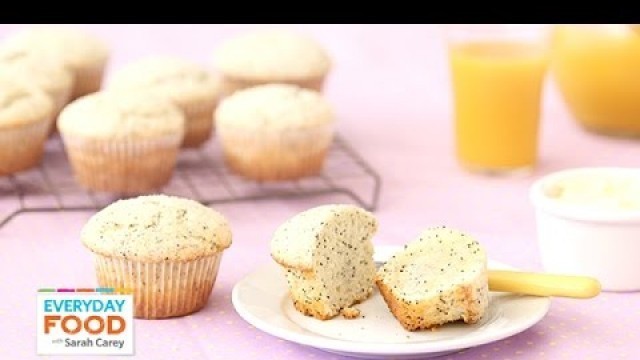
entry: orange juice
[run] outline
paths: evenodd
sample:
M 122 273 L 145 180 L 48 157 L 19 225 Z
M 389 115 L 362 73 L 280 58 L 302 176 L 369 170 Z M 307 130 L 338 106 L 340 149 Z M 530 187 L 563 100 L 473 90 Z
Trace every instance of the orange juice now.
M 587 128 L 601 132 L 631 135 L 640 135 L 640 29 L 625 25 L 601 25 L 597 26 L 559 26 L 554 33 L 552 65 L 554 76 L 567 103 L 577 120 Z
M 453 78 L 457 155 L 462 164 L 472 169 L 489 170 L 509 170 L 530 167 L 535 164 L 537 156 L 537 142 L 540 113 L 541 89 L 548 60 L 547 52 L 541 45 L 504 41 L 487 41 L 451 45 L 450 54 Z

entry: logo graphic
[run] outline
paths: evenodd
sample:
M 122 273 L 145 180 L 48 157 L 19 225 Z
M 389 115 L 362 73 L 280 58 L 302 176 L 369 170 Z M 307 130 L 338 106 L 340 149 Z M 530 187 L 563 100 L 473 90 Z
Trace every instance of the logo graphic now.
M 51 289 L 38 289 L 37 304 L 37 354 L 42 355 L 71 355 L 75 354 L 94 355 L 132 355 L 134 351 L 133 342 L 133 297 L 131 289 L 99 288 L 73 289 Z

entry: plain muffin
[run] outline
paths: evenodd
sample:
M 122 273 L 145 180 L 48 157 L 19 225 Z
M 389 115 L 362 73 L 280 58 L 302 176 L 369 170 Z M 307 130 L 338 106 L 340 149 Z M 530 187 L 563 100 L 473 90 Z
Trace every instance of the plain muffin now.
M 220 84 L 218 79 L 204 68 L 192 62 L 178 58 L 160 56 L 143 59 L 129 64 L 122 68 L 113 75 L 109 84 L 110 89 L 117 90 L 132 90 L 149 92 L 169 98 L 184 112 L 186 123 L 186 127 L 183 147 L 198 147 L 207 141 L 211 136 L 214 127 L 212 116 L 220 96 Z
M 39 164 L 43 156 L 45 142 L 52 119 L 53 103 L 43 91 L 36 87 L 31 87 L 15 79 L 0 74 L 0 175 L 7 175 L 34 167 Z
M 6 76 L 15 76 L 16 80 L 25 83 L 30 83 L 38 87 L 42 90 L 49 96 L 53 103 L 53 109 L 52 118 L 55 120 L 63 108 L 69 101 L 73 87 L 73 75 L 64 65 L 64 64 L 55 58 L 44 58 L 37 56 L 32 52 L 16 49 L 13 50 L 0 48 L 0 72 Z M 52 121 L 53 126 L 56 121 Z
M 214 55 L 214 63 L 216 68 L 223 76 L 223 92 L 228 95 L 240 89 L 268 83 L 287 83 L 315 90 L 321 91 L 326 77 L 331 67 L 331 61 L 328 55 L 321 45 L 308 36 L 285 30 L 264 30 L 247 33 L 228 40 L 221 45 Z
M 267 84 L 239 91 L 224 99 L 216 111 L 216 121 L 226 163 L 235 173 L 257 180 L 281 180 L 294 179 L 318 174 L 322 169 L 327 152 L 333 138 L 333 129 L 334 117 L 331 107 L 318 92 L 286 84 Z
M 150 319 L 180 316 L 196 312 L 206 305 L 215 282 L 223 251 L 231 245 L 232 235 L 228 222 L 221 214 L 193 200 L 163 195 L 152 195 L 118 201 L 108 206 L 93 216 L 82 229 L 81 242 L 94 253 L 96 271 L 99 285 L 105 287 L 133 289 L 136 317 Z
M 76 178 L 80 184 L 91 190 L 106 191 L 128 194 L 138 194 L 156 190 L 168 183 L 171 178 L 184 133 L 184 117 L 178 108 L 165 98 L 130 92 L 98 92 L 78 99 L 67 106 L 59 116 L 58 126 Z
M 79 29 L 54 26 L 38 26 L 18 31 L 8 37 L 0 47 L 4 51 L 20 51 L 31 52 L 38 57 L 47 58 L 52 58 L 64 64 L 73 74 L 73 89 L 71 93 L 71 100 L 79 97 L 100 90 L 105 69 L 109 56 L 109 49 L 103 41 L 95 36 Z

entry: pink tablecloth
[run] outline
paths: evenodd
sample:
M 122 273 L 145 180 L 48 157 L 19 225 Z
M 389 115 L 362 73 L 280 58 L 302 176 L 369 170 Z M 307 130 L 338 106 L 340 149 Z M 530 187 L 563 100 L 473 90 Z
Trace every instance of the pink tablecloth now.
M 326 91 L 340 118 L 340 131 L 371 163 L 383 175 L 384 183 L 378 216 L 382 227 L 375 239 L 376 244 L 401 244 L 411 239 L 426 226 L 445 224 L 465 230 L 476 236 L 487 248 L 492 258 L 524 269 L 539 270 L 533 212 L 527 196 L 528 185 L 544 174 L 567 167 L 607 165 L 636 166 L 640 164 L 640 142 L 599 137 L 585 133 L 575 125 L 550 82 L 546 92 L 541 147 L 541 164 L 533 176 L 521 178 L 491 178 L 465 173 L 456 166 L 452 149 L 451 102 L 446 56 L 438 28 L 430 26 L 299 26 L 323 42 L 333 55 L 335 66 Z M 229 218 L 233 226 L 234 244 L 225 254 L 219 278 L 208 307 L 194 315 L 173 320 L 136 322 L 136 357 L 153 359 L 288 359 L 339 358 L 333 355 L 283 341 L 258 331 L 243 321 L 232 308 L 230 294 L 233 285 L 258 264 L 271 261 L 268 254 L 268 242 L 273 231 L 283 220 L 308 207 L 330 201 L 347 201 L 343 198 L 324 197 L 301 200 L 278 200 L 247 204 L 232 204 L 215 207 Z M 90 212 L 43 215 L 22 215 L 0 230 L 0 271 L 2 282 L 0 293 L 0 359 L 22 359 L 35 357 L 35 292 L 38 287 L 56 285 L 72 287 L 95 283 L 90 257 L 79 243 L 78 234 Z M 597 359 L 640 358 L 640 293 L 605 293 L 592 300 L 554 299 L 548 316 L 528 331 L 508 339 L 449 356 L 456 359 L 563 359 Z M 209 63 L 212 50 L 225 38 L 246 28 L 239 26 L 146 26 L 85 26 L 109 41 L 113 52 L 111 70 L 145 54 L 170 53 Z M 4 36 L 17 26 L 1 25 L 0 36 Z

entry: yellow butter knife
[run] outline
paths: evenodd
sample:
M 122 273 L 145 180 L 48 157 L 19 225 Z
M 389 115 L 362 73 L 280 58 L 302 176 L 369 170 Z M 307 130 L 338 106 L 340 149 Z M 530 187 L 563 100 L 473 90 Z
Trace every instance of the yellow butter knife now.
M 554 275 L 556 274 L 533 273 L 513 271 L 489 270 L 488 279 L 490 291 L 509 292 L 529 295 L 580 298 L 591 298 L 597 296 L 601 290 L 601 286 L 598 280 L 594 278 L 582 276 Z

